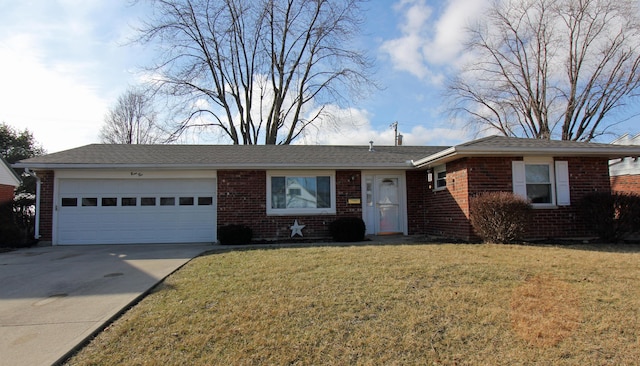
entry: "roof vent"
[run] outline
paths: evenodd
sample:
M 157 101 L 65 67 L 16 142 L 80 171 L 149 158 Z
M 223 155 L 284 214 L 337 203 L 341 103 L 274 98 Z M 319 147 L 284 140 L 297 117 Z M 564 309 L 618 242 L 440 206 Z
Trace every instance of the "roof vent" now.
M 369 151 L 371 152 L 375 151 L 373 145 L 374 142 L 373 141 L 369 141 Z

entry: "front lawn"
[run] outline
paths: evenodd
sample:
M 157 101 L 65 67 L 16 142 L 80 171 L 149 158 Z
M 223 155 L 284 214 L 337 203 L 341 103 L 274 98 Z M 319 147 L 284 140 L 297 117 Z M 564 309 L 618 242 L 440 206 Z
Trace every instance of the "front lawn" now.
M 241 251 L 213 254 L 197 258 L 170 277 L 151 294 L 103 332 L 67 364 L 74 365 L 96 364 L 157 365 L 245 365 L 398 364 L 497 365 L 530 364 L 612 365 L 635 364 L 640 360 L 640 248 L 627 246 L 603 248 L 574 246 L 556 247 L 489 245 L 439 244 L 435 245 L 408 245 L 292 248 Z

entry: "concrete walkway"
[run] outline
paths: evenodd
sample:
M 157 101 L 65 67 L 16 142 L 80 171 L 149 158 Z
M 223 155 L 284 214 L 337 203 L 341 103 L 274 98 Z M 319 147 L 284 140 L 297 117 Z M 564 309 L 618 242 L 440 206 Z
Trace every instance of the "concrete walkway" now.
M 65 246 L 30 248 L 0 254 L 0 365 L 50 365 L 56 363 L 70 351 L 130 304 L 136 301 L 157 283 L 199 254 L 214 247 L 206 244 L 160 245 L 121 245 Z

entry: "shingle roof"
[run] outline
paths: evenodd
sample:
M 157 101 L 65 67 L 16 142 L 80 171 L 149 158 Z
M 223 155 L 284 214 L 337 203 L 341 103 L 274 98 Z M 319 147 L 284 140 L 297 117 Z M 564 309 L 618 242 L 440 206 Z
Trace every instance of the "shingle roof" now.
M 467 148 L 476 150 L 485 149 L 489 150 L 508 149 L 552 149 L 556 150 L 577 149 L 611 149 L 611 144 L 596 143 L 590 142 L 589 143 L 578 141 L 555 140 L 520 138 L 501 136 L 489 136 L 454 146 L 460 150 Z
M 516 156 L 535 155 L 558 156 L 594 156 L 610 158 L 631 156 L 635 157 L 640 156 L 640 146 L 631 146 L 550 140 L 528 139 L 497 136 L 490 136 L 450 147 L 442 146 L 375 146 L 373 151 L 369 151 L 369 146 L 301 145 L 123 145 L 94 144 L 24 160 L 16 164 L 16 167 L 53 169 L 60 168 L 122 168 L 137 167 L 187 169 L 207 168 L 216 169 L 267 169 L 334 168 L 405 169 L 409 167 L 429 167 L 468 156 Z
M 409 161 L 424 157 L 447 148 L 442 146 L 374 146 L 374 151 L 369 151 L 369 146 L 296 145 L 115 145 L 93 144 L 77 148 L 23 160 L 16 165 L 21 167 L 42 168 L 104 167 L 117 166 L 125 167 L 136 166 L 189 167 L 234 168 L 319 167 L 345 167 L 398 168 L 410 166 Z
M 614 158 L 631 156 L 635 157 L 640 156 L 640 146 L 628 146 L 572 141 L 518 138 L 501 136 L 490 136 L 453 146 L 414 162 L 417 167 L 427 167 L 441 164 L 464 157 L 473 156 L 533 156 L 531 155 L 564 157 L 571 156 L 585 156 L 609 158 Z

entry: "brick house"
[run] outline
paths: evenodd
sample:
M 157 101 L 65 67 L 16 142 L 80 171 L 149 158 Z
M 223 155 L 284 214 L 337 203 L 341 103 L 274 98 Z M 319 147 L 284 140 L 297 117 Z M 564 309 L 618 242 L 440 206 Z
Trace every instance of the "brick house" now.
M 609 161 L 609 166 L 612 192 L 622 192 L 640 194 L 640 159 L 637 157 L 624 157 Z M 626 134 L 621 137 L 613 141 L 612 144 L 619 145 L 640 145 L 640 134 L 632 137 Z
M 91 145 L 24 160 L 14 166 L 35 170 L 40 180 L 39 232 L 42 240 L 58 244 L 216 242 L 218 227 L 230 224 L 244 224 L 253 228 L 255 238 L 270 239 L 290 238 L 294 233 L 291 227 L 297 220 L 306 239 L 328 237 L 328 224 L 340 216 L 362 217 L 367 226 L 367 234 L 436 235 L 467 240 L 474 237 L 469 221 L 469 198 L 483 191 L 510 191 L 528 198 L 535 208 L 534 219 L 528 233 L 530 237 L 572 237 L 589 235 L 588 229 L 577 216 L 575 205 L 586 193 L 610 190 L 608 163 L 609 159 L 640 155 L 640 147 L 561 141 L 533 140 L 492 136 L 454 146 L 275 146 L 253 145 Z
M 14 171 L 4 159 L 0 156 L 0 204 L 13 201 L 14 197 L 15 188 L 19 186 L 21 182 L 20 178 L 16 175 Z

